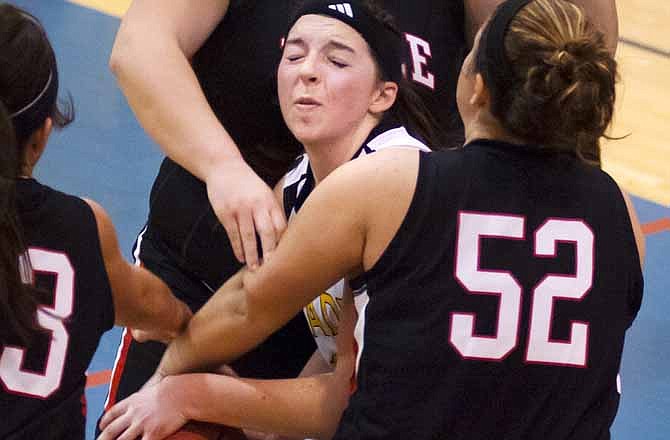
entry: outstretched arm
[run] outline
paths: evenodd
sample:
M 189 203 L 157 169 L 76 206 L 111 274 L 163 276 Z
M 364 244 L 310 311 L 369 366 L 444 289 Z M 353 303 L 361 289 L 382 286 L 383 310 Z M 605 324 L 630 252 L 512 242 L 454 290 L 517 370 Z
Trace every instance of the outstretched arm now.
M 158 377 L 210 368 L 230 362 L 255 346 L 292 317 L 321 292 L 346 275 L 355 276 L 371 266 L 379 257 L 394 235 L 408 209 L 416 183 L 419 152 L 399 149 L 383 152 L 350 162 L 338 168 L 315 189 L 292 222 L 271 260 L 266 262 L 256 271 L 243 270 L 226 282 L 192 319 L 186 331 L 169 346 L 157 371 Z
M 196 2 L 188 0 L 135 0 L 125 16 L 116 37 L 110 60 L 110 67 L 139 121 L 147 132 L 161 147 L 169 157 L 206 183 L 209 199 L 216 214 L 226 230 L 237 258 L 253 266 L 258 263 L 255 229 L 260 235 L 264 252 L 272 251 L 285 225 L 281 211 L 274 200 L 270 189 L 243 160 L 237 146 L 211 110 L 189 61 L 224 17 L 229 7 L 230 0 L 200 0 Z
M 103 257 L 112 292 L 115 311 L 115 324 L 146 330 L 165 342 L 172 339 L 183 330 L 191 316 L 190 308 L 173 296 L 171 291 L 165 283 L 146 269 L 131 264 L 124 259 L 120 251 L 114 227 L 109 217 L 103 208 L 92 200 L 85 200 L 92 209 L 96 219 Z
M 353 350 L 353 333 L 355 314 L 352 297 L 349 293 L 344 299 L 337 341 L 338 359 L 335 371 L 309 377 L 281 380 L 252 380 L 214 374 L 187 374 L 168 377 L 157 384 L 145 388 L 114 406 L 106 413 L 101 422 L 103 433 L 99 440 L 109 440 L 121 435 L 130 438 L 158 439 L 170 435 L 190 420 L 200 421 L 279 434 L 294 438 L 312 437 L 326 439 L 333 435 L 347 403 L 355 358 Z

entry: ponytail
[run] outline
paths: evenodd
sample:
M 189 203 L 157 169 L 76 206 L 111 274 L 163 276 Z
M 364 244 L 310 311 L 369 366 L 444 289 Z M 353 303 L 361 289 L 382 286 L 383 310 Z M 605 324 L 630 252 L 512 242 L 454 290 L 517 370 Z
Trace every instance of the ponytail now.
M 2 150 L 0 162 L 0 323 L 0 344 L 25 345 L 34 333 L 40 329 L 36 319 L 36 311 L 39 303 L 40 292 L 29 284 L 25 284 L 31 273 L 29 261 L 26 255 L 16 208 L 16 180 L 20 162 L 13 127 L 4 105 L 0 102 L 0 146 Z

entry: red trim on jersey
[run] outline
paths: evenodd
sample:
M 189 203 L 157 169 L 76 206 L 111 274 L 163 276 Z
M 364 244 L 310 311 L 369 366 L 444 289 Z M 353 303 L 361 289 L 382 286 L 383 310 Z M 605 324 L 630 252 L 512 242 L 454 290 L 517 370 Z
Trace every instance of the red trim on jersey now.
M 80 400 L 81 404 L 82 414 L 85 419 L 87 415 L 87 402 L 85 394 L 86 393 L 82 393 Z
M 350 379 L 350 395 L 353 395 L 357 389 L 357 372 L 355 367 L 354 365 L 354 370 Z M 353 349 L 354 359 L 358 358 L 357 357 L 358 351 L 358 345 L 355 339 L 354 338 L 353 345 Z
M 116 396 L 127 358 L 127 354 L 133 338 L 130 329 L 126 329 L 122 342 L 122 349 L 119 358 L 114 367 L 110 387 L 107 405 L 105 406 L 104 411 L 109 410 L 116 402 Z

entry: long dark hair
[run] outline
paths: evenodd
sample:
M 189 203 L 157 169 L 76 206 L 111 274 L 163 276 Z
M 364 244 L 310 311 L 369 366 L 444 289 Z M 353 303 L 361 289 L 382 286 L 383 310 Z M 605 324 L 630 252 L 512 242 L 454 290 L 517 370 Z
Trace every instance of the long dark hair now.
M 37 321 L 36 309 L 46 295 L 31 284 L 32 272 L 17 211 L 16 200 L 16 182 L 23 164 L 25 146 L 34 132 L 42 126 L 47 118 L 51 118 L 56 128 L 61 128 L 72 122 L 74 116 L 71 98 L 61 110 L 57 103 L 58 73 L 54 52 L 38 19 L 15 6 L 0 3 L 0 100 L 2 104 L 0 114 L 0 146 L 1 150 L 0 171 L 0 323 L 0 344 L 26 345 L 34 334 L 41 329 Z
M 36 311 L 43 294 L 29 284 L 30 264 L 27 257 L 16 209 L 16 182 L 19 163 L 16 141 L 12 124 L 4 105 L 0 101 L 0 145 L 2 149 L 0 164 L 0 323 L 0 344 L 25 345 L 39 328 L 36 318 Z

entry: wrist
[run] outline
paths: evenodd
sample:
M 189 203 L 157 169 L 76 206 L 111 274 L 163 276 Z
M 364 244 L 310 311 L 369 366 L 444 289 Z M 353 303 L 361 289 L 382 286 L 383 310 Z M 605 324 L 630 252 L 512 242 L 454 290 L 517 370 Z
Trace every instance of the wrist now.
M 203 174 L 202 176 L 203 180 L 206 184 L 211 181 L 218 178 L 222 175 L 228 174 L 231 170 L 236 169 L 244 168 L 248 166 L 241 154 L 236 150 L 235 153 L 222 153 L 216 157 L 211 158 L 207 163 L 203 169 Z

